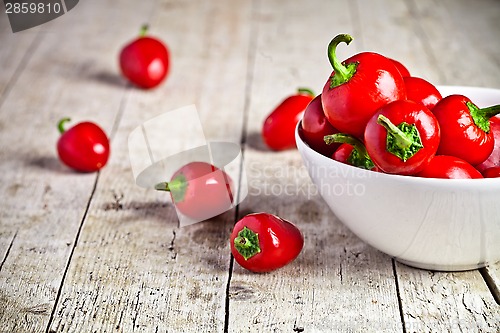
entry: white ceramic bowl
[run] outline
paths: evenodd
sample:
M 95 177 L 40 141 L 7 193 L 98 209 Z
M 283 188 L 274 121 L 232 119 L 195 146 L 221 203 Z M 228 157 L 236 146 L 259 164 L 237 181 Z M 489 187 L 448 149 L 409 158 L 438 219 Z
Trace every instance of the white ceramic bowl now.
M 410 266 L 433 270 L 454 271 L 474 269 L 496 262 L 500 260 L 500 178 L 480 179 L 433 179 L 384 174 L 365 170 L 337 162 L 314 151 L 300 137 L 299 123 L 296 133 L 297 146 L 311 178 L 323 198 L 337 217 L 354 233 L 368 244 Z M 481 108 L 500 103 L 500 90 L 468 87 L 444 86 L 438 88 L 444 96 L 456 93 L 466 95 Z

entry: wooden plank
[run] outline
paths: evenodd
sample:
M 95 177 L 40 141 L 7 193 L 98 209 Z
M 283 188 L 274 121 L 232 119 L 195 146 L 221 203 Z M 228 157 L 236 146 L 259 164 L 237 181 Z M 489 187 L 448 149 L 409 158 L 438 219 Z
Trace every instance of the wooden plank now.
M 39 37 L 38 45 L 0 108 L 0 121 L 2 125 L 0 159 L 2 202 L 2 235 L 15 235 L 2 240 L 2 253 L 7 253 L 0 274 L 0 321 L 4 332 L 45 332 L 84 214 L 96 181 L 96 174 L 82 174 L 71 172 L 60 164 L 56 157 L 55 146 L 58 136 L 56 128 L 57 121 L 64 116 L 71 116 L 75 122 L 82 120 L 93 120 L 101 124 L 107 133 L 111 133 L 115 117 L 118 113 L 126 85 L 118 78 L 111 82 L 100 78 L 100 73 L 116 73 L 116 51 L 120 41 L 128 36 L 129 31 L 106 30 L 107 21 L 93 21 L 96 3 L 87 2 L 73 11 L 79 13 L 70 19 L 61 18 L 46 25 Z M 123 21 L 140 24 L 141 9 L 120 10 Z M 102 11 L 115 12 L 115 6 L 109 3 L 98 2 Z
M 0 72 L 0 106 L 7 96 L 8 93 L 15 83 L 19 75 L 23 70 L 26 64 L 29 60 L 31 56 L 38 46 L 39 38 L 37 38 L 38 32 L 36 29 L 25 32 L 13 33 L 10 31 L 6 20 L 0 20 L 0 42 L 7 47 L 0 48 L 0 67 L 3 69 Z
M 265 211 L 276 214 L 295 223 L 303 231 L 305 238 L 304 248 L 297 260 L 282 269 L 266 274 L 252 274 L 235 263 L 231 279 L 229 299 L 229 332 L 328 332 L 334 330 L 338 332 L 371 331 L 375 326 L 379 331 L 392 332 L 402 330 L 391 258 L 368 246 L 351 233 L 329 210 L 312 185 L 297 151 L 273 152 L 266 149 L 260 137 L 262 123 L 267 115 L 282 99 L 291 94 L 300 86 L 308 86 L 319 92 L 332 71 L 325 53 L 329 42 L 337 33 L 350 32 L 353 28 L 352 8 L 345 2 L 333 2 L 313 1 L 304 6 L 288 1 L 261 1 L 257 12 L 258 22 L 253 71 L 245 150 L 245 162 L 249 187 L 249 196 L 240 206 L 240 217 L 251 212 Z M 347 52 L 346 48 L 339 48 L 340 57 L 345 57 Z
M 488 266 L 482 269 L 481 272 L 496 302 L 496 303 L 500 305 L 500 263 L 496 263 Z
M 234 210 L 199 224 L 178 228 L 178 220 L 167 194 L 140 188 L 135 184 L 130 168 L 127 145 L 128 135 L 143 122 L 163 113 L 193 103 L 197 105 L 207 138 L 217 140 L 240 141 L 251 22 L 251 2 L 208 2 L 200 0 L 191 2 L 179 1 L 160 1 L 151 22 L 152 32 L 164 38 L 172 51 L 172 70 L 165 84 L 152 91 L 142 91 L 131 89 L 113 142 L 114 156 L 110 164 L 102 171 L 93 201 L 83 227 L 50 328 L 56 332 L 116 331 L 121 332 L 220 332 L 224 331 L 226 290 L 230 261 L 228 239 L 234 219 Z M 166 128 L 164 138 L 166 144 L 177 144 L 178 140 Z M 182 128 L 185 124 L 170 124 Z
M 406 332 L 428 332 L 463 331 L 498 332 L 500 328 L 500 309 L 485 284 L 481 275 L 476 271 L 452 273 L 425 271 L 419 271 L 401 264 L 397 264 L 397 269 L 404 314 Z
M 499 87 L 498 71 L 498 43 L 494 43 L 497 33 L 492 32 L 492 27 L 499 26 L 495 19 L 498 15 L 500 7 L 491 1 L 472 3 L 464 1 L 458 2 L 406 1 L 406 6 L 393 6 L 388 17 L 383 15 L 386 5 L 384 1 L 373 1 L 370 10 L 360 17 L 367 27 L 376 24 L 371 17 L 396 23 L 397 27 L 398 47 L 392 49 L 398 52 L 406 51 L 396 58 L 408 65 L 411 72 L 438 84 Z M 465 331 L 478 330 L 486 332 L 496 332 L 499 328 L 499 310 L 479 271 L 474 271 L 463 273 L 445 273 L 411 269 L 398 263 L 395 267 L 398 277 L 405 328 L 406 332 Z M 384 44 L 383 39 L 375 39 L 376 34 L 391 34 L 390 25 L 381 25 L 376 29 L 362 30 L 372 36 L 364 38 L 366 48 L 382 47 L 390 53 L 390 44 Z M 467 23 L 463 24 L 463 16 L 467 16 Z M 460 13 L 474 13 L 469 15 Z
M 415 26 L 415 32 L 426 50 L 426 57 L 433 65 L 428 68 L 440 72 L 437 84 L 445 85 L 474 86 L 500 88 L 500 83 L 498 79 L 500 72 L 500 58 L 498 52 L 498 33 L 500 29 L 498 18 L 500 14 L 500 4 L 494 0 L 487 0 L 472 2 L 464 0 L 454 1 L 450 0 L 437 2 L 429 1 L 419 1 L 407 0 L 406 4 Z M 418 49 L 414 52 L 419 55 Z

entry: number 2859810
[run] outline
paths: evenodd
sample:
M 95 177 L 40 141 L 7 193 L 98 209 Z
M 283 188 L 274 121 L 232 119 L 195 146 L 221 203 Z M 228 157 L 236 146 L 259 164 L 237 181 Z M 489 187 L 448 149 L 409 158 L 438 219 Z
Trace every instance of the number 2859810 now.
M 41 14 L 46 13 L 48 14 L 61 12 L 62 8 L 60 3 L 45 3 L 39 2 L 41 3 L 33 2 L 15 3 L 5 2 L 6 10 L 6 14 L 26 14 L 30 13 L 32 14 L 36 13 Z

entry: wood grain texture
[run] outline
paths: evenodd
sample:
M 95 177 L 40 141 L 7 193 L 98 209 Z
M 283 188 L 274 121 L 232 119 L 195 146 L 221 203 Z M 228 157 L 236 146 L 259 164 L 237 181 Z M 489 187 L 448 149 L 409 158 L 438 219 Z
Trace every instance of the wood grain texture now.
M 0 319 L 2 332 L 45 332 L 75 243 L 78 232 L 96 181 L 96 174 L 81 174 L 70 171 L 58 162 L 55 147 L 58 136 L 56 125 L 60 118 L 70 115 L 74 123 L 83 120 L 93 120 L 98 122 L 107 133 L 111 133 L 123 96 L 125 84 L 116 78 L 120 88 L 98 79 L 103 68 L 114 68 L 116 60 L 116 48 L 110 42 L 115 37 L 124 38 L 127 33 L 106 32 L 105 22 L 79 25 L 77 20 L 93 14 L 94 9 L 89 9 L 86 4 L 76 17 L 52 21 L 38 36 L 37 47 L 30 50 L 31 54 L 2 105 L 0 110 L 1 174 L 2 206 L 2 235 L 9 235 L 0 244 L 2 253 L 8 252 L 0 273 Z M 122 19 L 127 19 L 127 13 L 137 15 L 137 11 L 123 11 Z M 101 4 L 102 8 L 111 12 L 111 7 Z M 103 38 L 93 38 L 100 34 Z
M 442 85 L 465 85 L 500 88 L 500 2 L 493 0 L 404 0 L 309 1 L 307 5 L 294 1 L 278 0 L 210 1 L 157 0 L 152 2 L 87 0 L 56 20 L 22 33 L 12 34 L 5 14 L 0 16 L 0 252 L 0 332 L 374 332 L 500 332 L 500 263 L 479 270 L 457 273 L 433 272 L 411 268 L 368 246 L 347 229 L 328 208 L 312 184 L 296 150 L 272 152 L 265 147 L 260 136 L 262 123 L 269 112 L 299 87 L 307 86 L 319 93 L 331 70 L 326 54 L 327 43 L 338 33 L 353 34 L 353 44 L 339 46 L 338 55 L 342 60 L 359 51 L 376 51 L 404 62 L 413 74 Z M 195 103 L 207 140 L 242 143 L 249 195 L 239 207 L 207 221 L 181 228 L 169 195 L 135 185 L 127 148 L 129 134 L 147 119 Z M 245 214 L 263 210 L 293 221 L 305 234 L 305 249 L 292 264 L 269 274 L 252 274 L 231 259 L 228 240 L 233 223 Z M 77 174 L 62 166 L 55 155 L 56 122 L 69 114 L 75 122 L 95 119 L 113 139 L 110 163 L 98 174 Z M 165 40 L 171 50 L 172 68 L 166 83 L 147 92 L 134 88 L 119 76 L 117 57 L 120 47 L 136 36 L 140 24 L 150 24 L 150 33 Z M 165 128 L 165 143 L 179 146 L 191 139 L 182 120 Z M 238 180 L 238 165 L 232 167 Z
M 334 21 L 327 19 L 336 12 L 349 13 L 347 3 L 310 2 L 307 7 L 284 1 L 261 1 L 257 10 L 256 40 L 245 150 L 245 165 L 248 178 L 249 196 L 240 206 L 240 217 L 250 212 L 264 211 L 276 214 L 295 223 L 304 233 L 305 245 L 301 254 L 293 263 L 279 270 L 266 274 L 252 274 L 235 264 L 229 291 L 229 327 L 231 332 L 339 332 L 368 331 L 374 327 L 381 331 L 389 332 L 402 331 L 392 266 L 390 258 L 368 246 L 351 233 L 329 210 L 312 184 L 296 150 L 281 152 L 272 152 L 265 147 L 260 136 L 261 126 L 266 116 L 284 97 L 293 94 L 298 87 L 307 86 L 319 92 L 331 71 L 326 54 L 326 46 L 334 34 L 351 30 L 352 20 L 349 15 L 336 16 Z M 346 49 L 339 50 L 344 57 Z M 301 25 L 288 24 L 299 21 Z
M 50 328 L 57 332 L 91 331 L 146 332 L 220 332 L 224 331 L 226 288 L 229 273 L 230 255 L 228 244 L 229 233 L 234 222 L 234 210 L 207 221 L 179 229 L 177 216 L 167 193 L 141 188 L 135 184 L 130 168 L 127 144 L 128 136 L 136 126 L 162 113 L 193 103 L 197 105 L 207 139 L 240 141 L 249 35 L 251 2 L 229 5 L 229 1 L 210 4 L 204 1 L 178 2 L 167 1 L 156 4 L 160 10 L 152 18 L 151 30 L 167 42 L 172 51 L 172 71 L 165 84 L 150 92 L 130 88 L 113 144 L 114 154 L 110 164 L 103 170 L 86 220 Z M 189 140 L 189 132 L 180 138 L 171 137 L 165 127 L 165 144 L 176 144 L 176 140 Z M 224 118 L 211 116 L 230 112 L 233 116 Z M 238 21 L 240 29 L 231 29 Z M 232 44 L 223 43 L 222 36 Z M 182 128 L 183 124 L 170 124 Z M 221 113 L 216 110 L 228 110 Z

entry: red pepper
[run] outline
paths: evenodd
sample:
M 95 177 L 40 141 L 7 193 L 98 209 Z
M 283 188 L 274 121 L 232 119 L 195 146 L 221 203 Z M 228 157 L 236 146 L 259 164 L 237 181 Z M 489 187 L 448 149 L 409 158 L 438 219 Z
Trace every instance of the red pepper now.
M 411 76 L 409 70 L 400 62 L 394 59 L 390 58 L 389 58 L 393 63 L 400 73 L 401 74 L 403 78 Z
M 295 95 L 289 96 L 278 105 L 268 116 L 263 123 L 262 134 L 263 140 L 270 149 L 278 151 L 281 150 L 291 149 L 296 147 L 295 140 L 295 129 L 298 123 L 301 119 L 307 106 L 314 98 L 314 94 L 311 90 L 304 88 L 300 88 Z
M 342 163 L 365 169 L 370 170 L 378 171 L 378 169 L 374 164 L 371 159 L 366 150 L 366 148 L 362 142 L 353 136 L 340 133 L 329 135 L 324 137 L 324 141 L 328 144 L 335 143 L 342 143 L 338 149 L 333 153 L 332 158 L 333 159 Z
M 295 259 L 300 253 L 303 247 L 304 239 L 300 230 L 292 223 L 277 216 L 266 213 L 255 213 L 247 215 L 237 222 L 234 227 L 230 239 L 231 251 L 236 261 L 243 267 L 254 272 L 268 272 L 277 269 L 286 265 Z
M 482 174 L 484 177 L 485 178 L 496 178 L 500 177 L 500 167 L 498 166 L 496 167 L 492 167 L 485 169 L 482 173 Z
M 459 158 L 453 156 L 439 155 L 433 158 L 430 162 L 423 170 L 416 174 L 416 176 L 430 178 L 462 179 L 470 179 L 483 178 L 480 172 L 467 162 Z
M 500 117 L 491 117 L 490 120 L 490 130 L 493 134 L 494 140 L 494 147 L 492 152 L 487 159 L 483 162 L 476 166 L 476 170 L 477 169 L 481 172 L 489 168 L 496 167 L 500 167 Z
M 339 147 L 339 144 L 326 144 L 323 138 L 327 135 L 333 134 L 338 132 L 328 121 L 325 116 L 323 111 L 321 99 L 321 93 L 310 102 L 305 111 L 301 122 L 302 134 L 305 142 L 314 150 L 326 156 L 331 156 L 335 150 Z
M 57 143 L 57 149 L 60 160 L 69 167 L 80 172 L 92 172 L 97 171 L 106 165 L 110 154 L 110 146 L 108 138 L 104 131 L 96 124 L 92 122 L 83 122 L 79 123 L 67 130 L 64 129 L 65 123 L 71 120 L 68 118 L 64 118 L 58 122 L 58 128 L 61 134 Z
M 233 200 L 233 184 L 231 178 L 223 170 L 219 169 L 211 164 L 204 162 L 195 161 L 185 165 L 175 172 L 170 181 L 160 183 L 155 186 L 155 190 L 165 191 L 169 191 L 173 202 L 178 211 L 190 218 L 196 219 L 201 221 L 218 215 L 230 208 Z
M 406 100 L 399 100 L 390 103 L 379 109 L 367 124 L 364 136 L 367 151 L 372 160 L 383 172 L 410 175 L 417 173 L 425 167 L 435 155 L 439 144 L 440 132 L 438 121 L 428 109 L 414 102 Z
M 343 133 L 351 134 L 361 139 L 367 122 L 378 108 L 392 101 L 406 98 L 405 88 L 403 78 L 391 60 L 379 54 L 368 52 L 359 53 L 340 63 L 335 54 L 337 45 L 342 42 L 349 44 L 353 38 L 349 35 L 342 34 L 335 37 L 328 46 L 328 56 L 334 70 L 323 88 L 322 98 L 323 108 L 327 119 L 336 129 Z
M 407 99 L 421 104 L 426 107 L 432 111 L 434 107 L 442 98 L 442 96 L 435 86 L 429 82 L 421 78 L 417 77 L 403 77 L 404 81 L 407 95 Z
M 458 157 L 466 161 L 475 166 L 485 161 L 492 152 L 494 147 L 494 138 L 493 134 L 490 130 L 490 118 L 500 112 L 500 105 L 493 106 L 488 108 L 480 109 L 468 98 L 462 95 L 452 95 L 444 98 L 434 106 L 433 112 L 439 122 L 441 129 L 441 140 L 438 151 L 439 155 L 450 155 Z
M 165 79 L 168 73 L 170 64 L 169 57 L 169 52 L 166 46 L 161 40 L 146 35 L 149 26 L 145 25 L 141 30 L 140 36 L 122 48 L 119 57 L 119 62 L 122 73 L 128 80 L 140 88 L 149 89 L 157 86 Z

